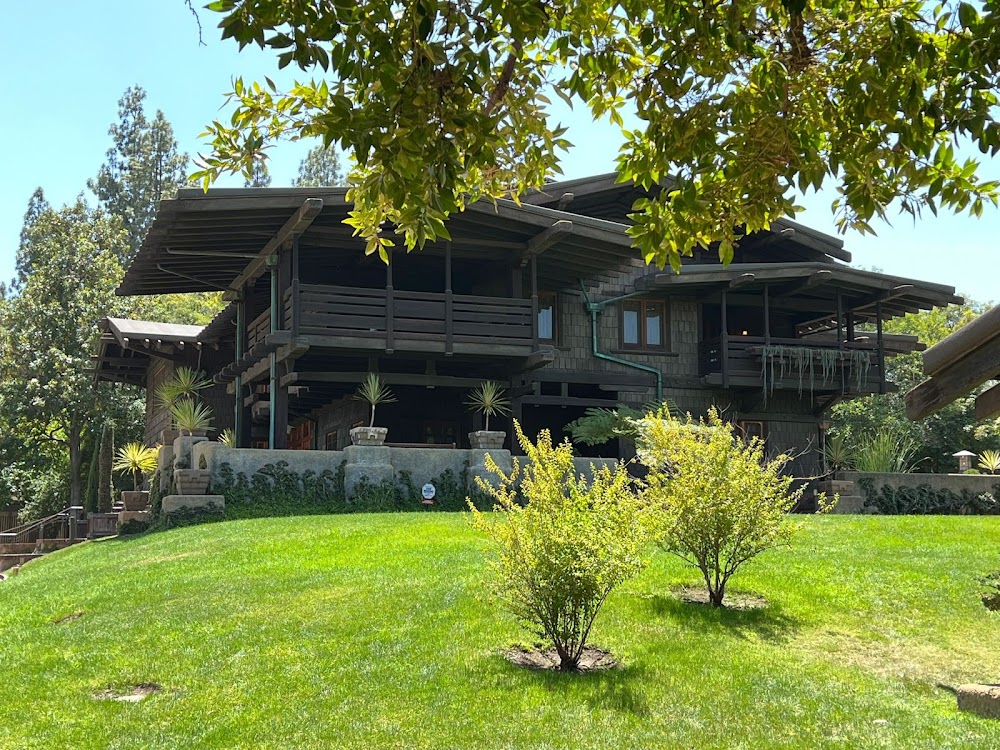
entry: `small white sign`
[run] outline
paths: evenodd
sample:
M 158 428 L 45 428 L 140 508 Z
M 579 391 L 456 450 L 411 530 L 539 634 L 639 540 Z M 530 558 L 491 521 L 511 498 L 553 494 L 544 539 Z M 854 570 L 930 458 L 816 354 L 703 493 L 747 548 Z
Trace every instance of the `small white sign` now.
M 435 486 L 431 483 L 427 483 L 422 486 L 421 492 L 423 500 L 433 500 L 436 494 L 436 490 Z

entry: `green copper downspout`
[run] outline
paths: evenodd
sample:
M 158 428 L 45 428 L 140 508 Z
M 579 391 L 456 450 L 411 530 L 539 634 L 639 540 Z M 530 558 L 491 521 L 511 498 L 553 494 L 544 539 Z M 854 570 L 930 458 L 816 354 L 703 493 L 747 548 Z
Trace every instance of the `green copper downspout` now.
M 591 316 L 592 340 L 592 353 L 594 357 L 654 374 L 656 378 L 656 393 L 657 403 L 663 403 L 663 381 L 662 372 L 656 367 L 631 361 L 605 353 L 599 351 L 598 338 L 598 315 L 609 305 L 636 296 L 642 296 L 644 292 L 636 292 L 592 303 L 581 279 L 580 285 L 585 301 L 585 307 Z

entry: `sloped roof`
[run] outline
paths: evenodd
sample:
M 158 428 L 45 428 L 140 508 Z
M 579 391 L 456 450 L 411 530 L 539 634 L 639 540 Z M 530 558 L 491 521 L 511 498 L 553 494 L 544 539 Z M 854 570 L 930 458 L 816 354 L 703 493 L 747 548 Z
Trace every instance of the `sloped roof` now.
M 666 177 L 659 187 L 648 192 L 631 181 L 619 182 L 617 172 L 611 172 L 582 178 L 552 182 L 540 190 L 530 193 L 522 198 L 523 203 L 541 206 L 555 207 L 572 214 L 582 214 L 625 222 L 635 200 L 657 194 L 660 190 L 669 188 L 673 181 Z M 783 232 L 789 246 L 797 246 L 806 259 L 818 259 L 817 253 L 838 261 L 851 262 L 851 252 L 844 249 L 843 239 L 816 230 L 787 218 L 781 218 L 772 222 L 772 230 L 766 234 L 777 235 Z

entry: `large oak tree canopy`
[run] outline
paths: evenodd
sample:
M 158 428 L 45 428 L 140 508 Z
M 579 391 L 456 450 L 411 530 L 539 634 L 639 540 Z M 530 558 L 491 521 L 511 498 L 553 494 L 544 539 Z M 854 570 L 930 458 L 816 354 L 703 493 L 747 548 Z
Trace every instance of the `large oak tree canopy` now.
M 249 171 L 260 152 L 277 139 L 319 136 L 354 157 L 351 224 L 367 239 L 367 251 L 383 253 L 392 243 L 382 230 L 393 225 L 409 249 L 447 234 L 445 220 L 471 200 L 517 196 L 558 172 L 558 152 L 568 146 L 563 129 L 549 126 L 545 114 L 553 94 L 622 126 L 622 112 L 635 111 L 643 126 L 628 131 L 617 161 L 622 178 L 648 186 L 674 176 L 671 189 L 635 206 L 633 237 L 647 260 L 675 266 L 696 247 L 717 246 L 724 261 L 731 259 L 734 240 L 794 210 L 794 192 L 833 181 L 841 193 L 834 206 L 839 227 L 871 231 L 870 219 L 883 216 L 894 201 L 911 215 L 941 207 L 980 214 L 986 201 L 997 203 L 998 184 L 977 178 L 975 163 L 956 160 L 954 146 L 961 138 L 994 155 L 1000 147 L 1000 127 L 996 120 L 998 59 L 997 0 L 977 6 L 949 1 L 936 6 L 917 0 L 684 0 L 651 3 L 646 0 L 309 0 L 216 0 L 207 7 L 222 14 L 222 36 L 276 51 L 281 67 L 294 63 L 316 77 L 280 92 L 275 85 L 234 81 L 232 120 L 208 126 L 214 152 L 201 158 L 205 185 L 225 171 Z

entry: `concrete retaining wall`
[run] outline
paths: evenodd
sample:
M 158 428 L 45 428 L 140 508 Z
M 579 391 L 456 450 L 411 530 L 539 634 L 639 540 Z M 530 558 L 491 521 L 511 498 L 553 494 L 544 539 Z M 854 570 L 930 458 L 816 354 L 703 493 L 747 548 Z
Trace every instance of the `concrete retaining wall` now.
M 424 448 L 396 448 L 360 446 L 348 446 L 342 451 L 319 451 L 244 449 L 231 448 L 216 442 L 205 441 L 192 445 L 192 468 L 201 468 L 202 460 L 213 477 L 208 491 L 212 493 L 222 478 L 222 467 L 227 464 L 235 475 L 243 474 L 248 478 L 267 465 L 286 461 L 289 470 L 300 474 L 309 471 L 319 474 L 327 470 L 335 473 L 343 463 L 345 471 L 345 493 L 350 500 L 358 483 L 364 480 L 376 484 L 387 480 L 402 485 L 402 474 L 407 473 L 411 482 L 418 487 L 436 480 L 449 470 L 459 479 L 467 467 L 471 477 L 481 476 L 488 481 L 496 479 L 485 468 L 485 456 L 489 453 L 505 473 L 512 469 L 511 453 L 505 450 L 446 449 Z M 615 465 L 615 459 L 575 458 L 576 470 L 589 478 L 592 466 Z
M 871 479 L 876 489 L 887 485 L 895 489 L 906 487 L 912 488 L 922 485 L 926 485 L 935 490 L 949 490 L 956 493 L 967 491 L 976 495 L 984 493 L 993 493 L 995 488 L 1000 484 L 1000 475 L 943 474 L 921 473 L 878 473 L 840 472 L 837 478 L 856 483 L 864 479 Z

